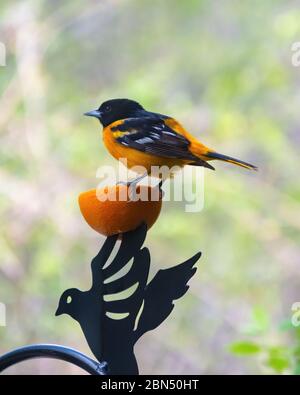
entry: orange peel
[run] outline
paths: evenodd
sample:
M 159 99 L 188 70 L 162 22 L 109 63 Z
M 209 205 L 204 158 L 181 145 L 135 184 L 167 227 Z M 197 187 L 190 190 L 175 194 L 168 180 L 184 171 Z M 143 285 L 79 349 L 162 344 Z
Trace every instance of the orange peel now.
M 162 191 L 157 187 L 153 187 L 141 185 L 136 186 L 136 194 L 132 198 L 128 185 L 118 184 L 111 186 L 107 186 L 101 189 L 93 189 L 81 193 L 78 198 L 79 205 L 82 215 L 89 226 L 102 235 L 109 236 L 130 231 L 135 229 L 144 222 L 149 230 L 156 221 L 160 213 L 162 205 Z

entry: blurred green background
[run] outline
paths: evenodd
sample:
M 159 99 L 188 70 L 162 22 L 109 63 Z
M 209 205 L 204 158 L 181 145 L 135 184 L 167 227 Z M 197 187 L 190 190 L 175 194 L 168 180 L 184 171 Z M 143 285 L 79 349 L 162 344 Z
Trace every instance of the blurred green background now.
M 96 169 L 103 164 L 117 165 L 103 147 L 99 125 L 81 115 L 109 98 L 126 97 L 136 99 L 148 109 L 175 116 L 208 145 L 220 151 L 257 164 L 260 172 L 254 173 L 226 164 L 216 164 L 217 172 L 205 172 L 205 207 L 201 213 L 186 213 L 178 203 L 166 202 L 159 220 L 149 233 L 146 244 L 150 248 L 155 269 L 177 264 L 201 249 L 203 254 L 187 295 L 177 303 L 172 315 L 160 328 L 144 336 L 136 348 L 141 373 L 208 374 L 232 374 L 299 373 L 300 335 L 290 324 L 292 304 L 300 299 L 299 262 L 300 193 L 299 176 L 299 107 L 300 69 L 292 65 L 291 45 L 300 39 L 300 10 L 298 1 L 254 0 L 237 1 L 181 0 L 131 0 L 75 1 L 40 0 L 15 1 L 1 0 L 0 39 L 7 47 L 6 67 L 0 67 L 0 213 L 0 301 L 7 306 L 7 327 L 0 327 L 0 354 L 21 345 L 37 342 L 60 343 L 90 353 L 78 325 L 66 316 L 55 318 L 54 314 L 61 292 L 70 286 L 88 290 L 90 283 L 90 261 L 104 240 L 86 225 L 80 214 L 77 202 L 78 193 L 97 186 Z M 39 360 L 18 365 L 6 373 L 72 373 L 80 371 L 68 365 L 48 360 Z

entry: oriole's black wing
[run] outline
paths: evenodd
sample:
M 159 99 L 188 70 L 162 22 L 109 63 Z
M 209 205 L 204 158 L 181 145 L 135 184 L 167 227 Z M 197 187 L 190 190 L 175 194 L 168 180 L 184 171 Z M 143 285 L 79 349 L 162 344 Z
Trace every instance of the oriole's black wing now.
M 211 165 L 192 154 L 189 149 L 190 143 L 184 136 L 176 132 L 165 123 L 162 115 L 161 118 L 157 117 L 152 117 L 130 118 L 124 120 L 122 124 L 112 127 L 112 132 L 122 132 L 122 134 L 116 138 L 117 142 L 127 147 L 133 148 L 146 153 L 165 158 L 178 159 L 186 160 L 193 164 L 214 169 Z

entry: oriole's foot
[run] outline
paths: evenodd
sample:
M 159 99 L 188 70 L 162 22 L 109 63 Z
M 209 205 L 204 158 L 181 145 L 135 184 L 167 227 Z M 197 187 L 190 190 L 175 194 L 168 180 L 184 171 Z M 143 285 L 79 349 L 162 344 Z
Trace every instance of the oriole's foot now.
M 146 173 L 145 173 L 138 177 L 133 180 L 125 182 L 126 181 L 120 181 L 116 184 L 119 185 L 125 185 L 127 186 L 129 190 L 128 192 L 129 200 L 134 201 L 138 200 L 137 199 L 136 188 L 138 183 L 148 175 L 147 171 Z

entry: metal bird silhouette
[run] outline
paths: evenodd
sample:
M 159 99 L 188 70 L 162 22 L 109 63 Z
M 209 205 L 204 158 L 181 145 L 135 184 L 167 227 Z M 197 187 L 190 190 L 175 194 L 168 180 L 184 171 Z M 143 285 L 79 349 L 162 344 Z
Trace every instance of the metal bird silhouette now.
M 138 367 L 134 352 L 134 345 L 143 334 L 158 327 L 168 316 L 174 308 L 173 301 L 184 295 L 189 288 L 187 283 L 197 270 L 193 266 L 201 256 L 200 252 L 182 264 L 163 270 L 159 270 L 149 284 L 147 284 L 150 264 L 150 256 L 148 248 L 142 247 L 147 233 L 147 226 L 143 225 L 133 231 L 119 235 L 108 237 L 98 254 L 92 261 L 91 265 L 92 273 L 92 285 L 89 291 L 81 291 L 74 288 L 66 290 L 61 296 L 56 315 L 68 314 L 79 323 L 89 346 L 98 361 L 107 361 L 110 374 L 138 374 Z M 120 235 L 121 243 L 115 256 L 109 261 Z M 127 273 L 117 279 L 120 270 L 126 271 L 127 266 L 131 265 Z M 123 292 L 123 297 L 119 294 Z

